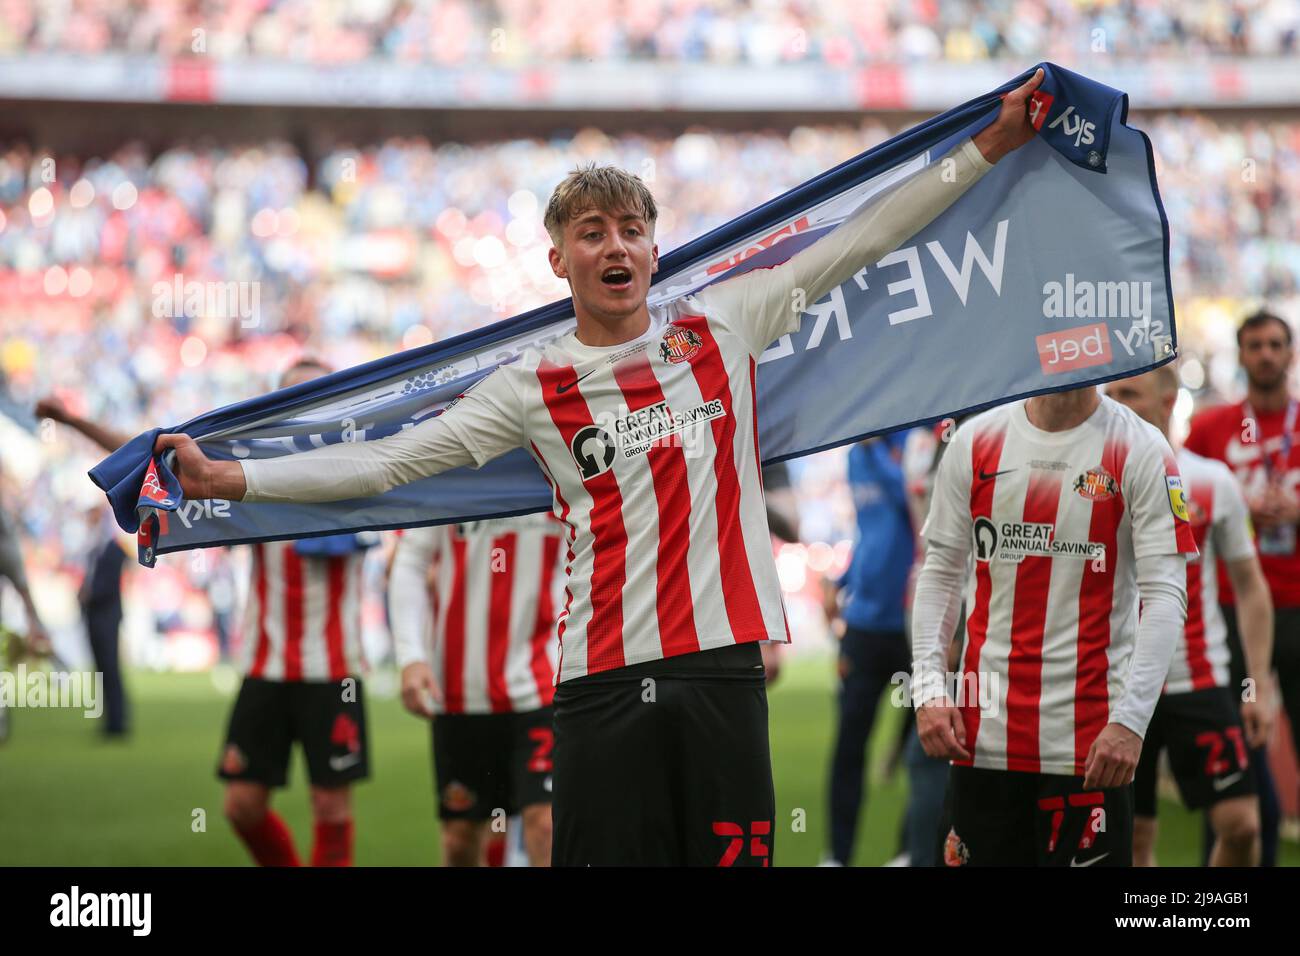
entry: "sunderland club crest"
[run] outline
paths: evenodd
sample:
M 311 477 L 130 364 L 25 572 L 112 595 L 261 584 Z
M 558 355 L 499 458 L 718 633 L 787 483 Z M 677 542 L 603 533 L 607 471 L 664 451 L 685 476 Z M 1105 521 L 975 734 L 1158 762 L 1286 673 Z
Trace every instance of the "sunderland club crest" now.
M 232 743 L 227 745 L 222 758 L 221 768 L 224 773 L 230 776 L 237 776 L 243 773 L 247 768 L 247 761 L 241 749 L 236 745 Z
M 943 855 L 945 865 L 951 867 L 967 865 L 970 859 L 970 854 L 968 848 L 958 835 L 954 828 L 950 828 L 944 843 Z
M 693 330 L 670 324 L 665 331 L 660 346 L 661 357 L 667 362 L 677 364 L 687 361 L 699 351 L 703 344 L 701 337 Z
M 1119 493 L 1119 485 L 1114 477 L 1102 466 L 1089 469 L 1077 477 L 1073 487 L 1078 494 L 1086 499 L 1093 501 L 1104 501 Z
M 356 721 L 349 715 L 340 713 L 336 717 L 332 726 L 330 737 L 330 743 L 336 746 L 344 747 L 350 752 L 356 752 L 360 750 L 360 732 Z
M 463 813 L 473 808 L 477 801 L 477 795 L 465 785 L 457 781 L 452 781 L 443 788 L 441 796 L 443 806 L 449 811 Z

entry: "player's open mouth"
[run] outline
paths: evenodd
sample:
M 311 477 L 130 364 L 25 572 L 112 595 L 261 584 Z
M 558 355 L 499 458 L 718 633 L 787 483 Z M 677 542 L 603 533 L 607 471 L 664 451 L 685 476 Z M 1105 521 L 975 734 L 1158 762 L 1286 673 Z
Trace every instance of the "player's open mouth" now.
M 608 288 L 621 291 L 630 288 L 631 282 L 631 274 L 629 270 L 623 267 L 610 267 L 602 273 L 601 280 Z

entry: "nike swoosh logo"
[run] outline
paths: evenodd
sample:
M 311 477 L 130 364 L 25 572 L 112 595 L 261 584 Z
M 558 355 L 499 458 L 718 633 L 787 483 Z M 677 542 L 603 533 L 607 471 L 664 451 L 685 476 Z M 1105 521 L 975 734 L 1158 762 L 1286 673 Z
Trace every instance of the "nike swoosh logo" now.
M 1213 787 L 1215 791 L 1221 791 L 1230 786 L 1243 776 L 1244 771 L 1239 771 L 1224 778 L 1217 778 L 1213 780 Z
M 979 474 L 979 481 L 985 481 L 990 480 L 996 477 L 1010 472 L 1016 470 L 1015 468 L 997 471 L 991 474 L 985 472 L 981 467 Z
M 329 763 L 332 769 L 336 771 L 341 771 L 355 764 L 359 761 L 361 756 L 360 752 L 356 752 L 341 757 L 332 755 L 329 759 Z
M 587 373 L 571 382 L 563 385 L 558 385 L 556 389 L 557 394 L 563 394 L 577 385 L 586 378 L 595 373 L 595 368 Z
M 1109 856 L 1109 852 L 1107 852 L 1083 862 L 1077 862 L 1076 858 L 1072 858 L 1070 862 L 1070 867 L 1083 867 L 1090 866 Z

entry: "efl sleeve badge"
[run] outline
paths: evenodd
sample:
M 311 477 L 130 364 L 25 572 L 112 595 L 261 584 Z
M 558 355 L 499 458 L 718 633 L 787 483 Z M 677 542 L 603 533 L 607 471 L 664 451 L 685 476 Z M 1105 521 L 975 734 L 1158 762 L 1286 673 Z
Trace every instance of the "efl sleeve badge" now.
M 1170 506 L 1172 512 L 1175 517 L 1183 521 L 1190 521 L 1182 480 L 1181 476 L 1172 476 L 1166 475 L 1166 481 Z

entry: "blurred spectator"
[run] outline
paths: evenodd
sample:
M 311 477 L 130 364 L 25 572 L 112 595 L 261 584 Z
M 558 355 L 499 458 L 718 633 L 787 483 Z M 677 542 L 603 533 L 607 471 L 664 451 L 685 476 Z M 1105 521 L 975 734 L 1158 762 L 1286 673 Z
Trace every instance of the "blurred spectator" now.
M 857 514 L 857 538 L 848 570 L 833 586 L 843 594 L 839 612 L 845 624 L 839 651 L 838 723 L 830 772 L 830 861 L 843 866 L 850 865 L 865 790 L 864 775 L 867 747 L 881 698 L 898 675 L 910 672 L 910 646 L 904 630 L 904 599 L 914 551 L 914 536 L 906 499 L 901 462 L 905 433 L 897 433 L 881 438 L 869 439 L 852 447 L 849 453 L 849 483 Z
M 29 587 L 22 549 L 16 527 L 9 517 L 4 507 L 0 504 L 0 586 L 6 578 L 18 595 L 24 610 L 26 629 L 25 642 L 36 653 L 47 653 L 50 649 L 49 639 Z M 0 626 L 3 626 L 3 618 L 0 614 Z M 0 588 L 0 598 L 4 593 Z
M 94 519 L 98 532 L 96 542 L 88 558 L 87 567 L 78 598 L 96 670 L 103 675 L 104 710 L 102 730 L 106 737 L 124 737 L 128 731 L 128 707 L 123 677 L 119 642 L 123 611 L 121 581 L 128 558 L 110 509 L 104 504 L 96 509 Z
M 773 545 L 779 553 L 780 543 L 796 543 L 799 539 L 799 525 L 798 498 L 792 486 L 788 463 L 780 462 L 762 468 L 762 484 L 766 507 L 767 520 Z M 778 679 L 782 660 L 782 645 L 764 641 L 759 644 L 769 687 Z
M 86 512 L 88 526 L 93 529 L 84 573 L 78 593 L 78 601 L 96 671 L 103 675 L 103 732 L 108 737 L 124 737 L 128 730 L 128 708 L 122 672 L 120 636 L 123 613 L 122 575 L 129 557 L 112 512 L 106 502 L 99 502 Z M 111 452 L 126 442 L 129 436 L 125 433 L 78 416 L 68 410 L 57 397 L 45 397 L 35 404 L 35 413 L 43 419 L 66 425 L 98 445 L 104 451 Z

